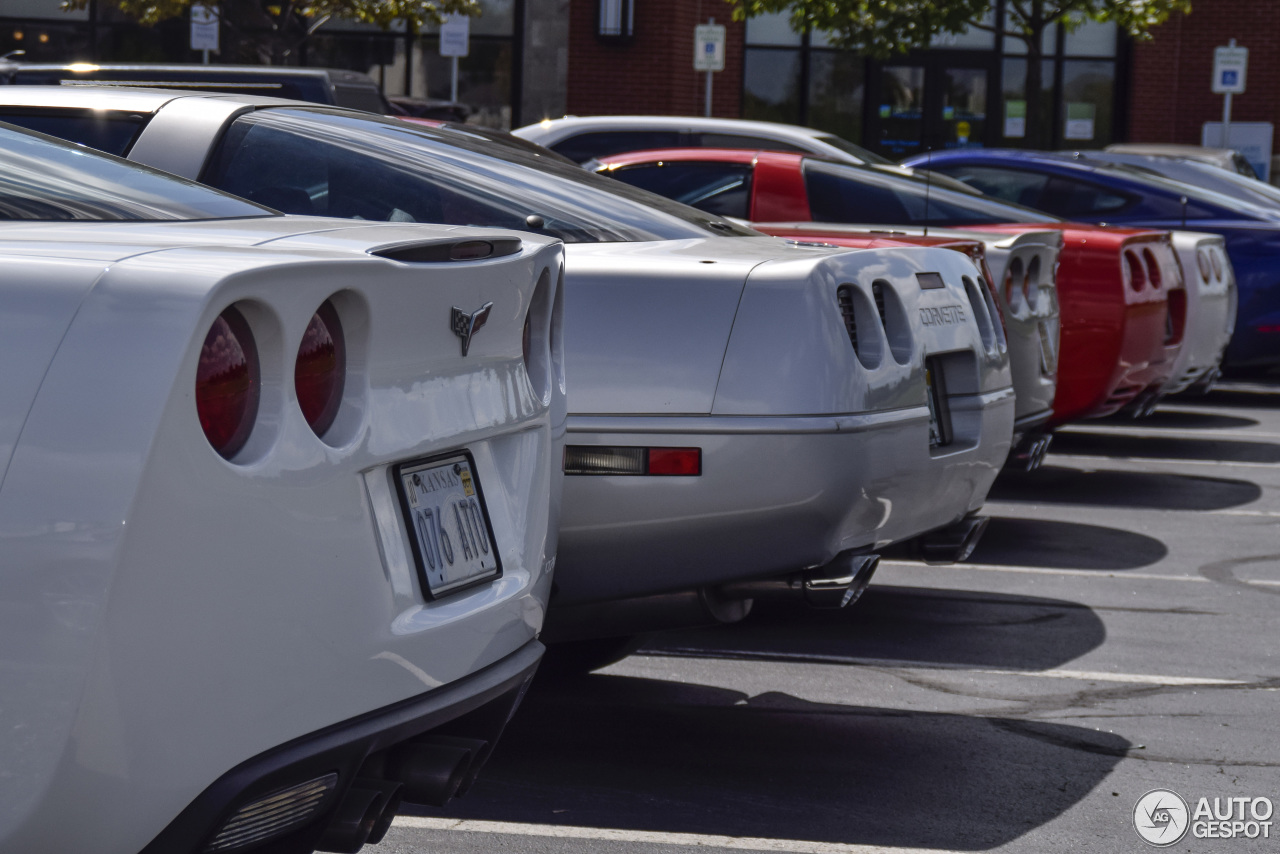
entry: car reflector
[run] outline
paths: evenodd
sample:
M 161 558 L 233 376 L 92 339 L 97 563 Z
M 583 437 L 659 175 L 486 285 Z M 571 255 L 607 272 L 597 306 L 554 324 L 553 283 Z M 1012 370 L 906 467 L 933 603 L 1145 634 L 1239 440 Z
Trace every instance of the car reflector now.
M 592 446 L 566 446 L 564 460 L 564 471 L 566 475 L 638 475 L 661 476 L 699 476 L 701 472 L 701 448 L 664 448 Z
M 648 474 L 653 475 L 684 476 L 697 476 L 701 474 L 701 453 L 699 448 L 650 448 L 648 454 Z

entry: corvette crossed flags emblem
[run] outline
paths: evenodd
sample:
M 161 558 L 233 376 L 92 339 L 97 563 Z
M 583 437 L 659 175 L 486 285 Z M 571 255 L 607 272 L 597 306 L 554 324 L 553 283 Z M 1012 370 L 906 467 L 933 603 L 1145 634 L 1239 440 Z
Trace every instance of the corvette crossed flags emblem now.
M 480 308 L 469 314 L 456 306 L 452 307 L 451 318 L 451 327 L 454 333 L 462 340 L 462 356 L 467 356 L 472 337 L 486 322 L 494 303 L 488 302 Z

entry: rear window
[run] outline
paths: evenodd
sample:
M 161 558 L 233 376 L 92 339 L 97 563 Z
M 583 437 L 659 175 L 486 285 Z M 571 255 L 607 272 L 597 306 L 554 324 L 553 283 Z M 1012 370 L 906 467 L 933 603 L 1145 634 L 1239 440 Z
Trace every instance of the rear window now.
M 73 221 L 141 221 L 214 219 L 270 216 L 275 212 L 189 181 L 93 151 L 0 123 L 0 220 Z
M 890 225 L 966 225 L 1020 222 L 1053 222 L 1053 217 L 987 198 L 937 187 L 919 178 L 885 174 L 871 168 L 809 160 L 805 166 L 805 180 L 812 216 L 815 221 L 852 223 L 876 223 Z
M 357 219 L 501 227 L 550 235 L 568 242 L 611 242 L 757 234 L 723 219 L 516 147 L 400 120 L 322 108 L 265 108 L 237 119 L 222 139 L 203 180 L 222 189 L 285 212 Z
M 128 113 L 84 110 L 64 111 L 21 112 L 19 108 L 0 109 L 0 121 L 60 139 L 71 140 L 106 153 L 123 157 L 145 124 L 144 116 Z
M 576 163 L 583 163 L 592 159 L 600 159 L 616 154 L 644 150 L 680 147 L 682 135 L 678 130 L 664 131 L 606 131 L 581 133 L 548 146 L 553 150 Z
M 742 219 L 749 219 L 750 186 L 752 167 L 748 164 L 740 164 L 709 162 L 664 162 L 604 171 L 602 173 L 631 185 L 666 197 L 710 213 Z

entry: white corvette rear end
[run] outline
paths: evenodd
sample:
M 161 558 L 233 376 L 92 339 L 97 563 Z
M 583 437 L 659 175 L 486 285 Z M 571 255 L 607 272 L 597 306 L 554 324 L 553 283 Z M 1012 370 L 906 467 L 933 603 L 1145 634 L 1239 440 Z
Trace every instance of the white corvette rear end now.
M 1181 349 L 1174 363 L 1172 378 L 1161 394 L 1174 394 L 1194 387 L 1206 392 L 1220 373 L 1223 356 L 1234 329 L 1237 309 L 1237 291 L 1234 272 L 1225 249 L 1225 240 L 1219 235 L 1175 230 L 1171 232 L 1174 248 L 1178 255 L 1185 283 L 1185 330 Z
M 560 336 L 562 247 L 554 240 L 491 230 L 278 217 L 256 208 L 250 218 L 187 222 L 29 222 L 0 224 L 0 255 L 5 258 L 0 337 L 8 366 L 0 399 L 0 732 L 0 850 L 7 852 L 230 852 L 266 843 L 353 849 L 384 831 L 401 800 L 440 803 L 471 782 L 535 670 L 556 545 L 564 406 Z M 425 539 L 418 534 L 425 505 L 438 506 Z M 431 560 L 423 564 L 424 542 L 444 546 Z

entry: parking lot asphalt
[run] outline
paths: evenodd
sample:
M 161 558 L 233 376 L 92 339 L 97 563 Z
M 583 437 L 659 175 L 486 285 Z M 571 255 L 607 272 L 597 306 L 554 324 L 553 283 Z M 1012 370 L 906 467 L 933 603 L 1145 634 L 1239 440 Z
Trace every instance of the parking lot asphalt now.
M 1086 422 L 1061 431 L 1041 471 L 1000 478 L 986 507 L 993 523 L 969 563 L 950 567 L 886 559 L 862 601 L 844 612 L 813 612 L 790 606 L 759 607 L 743 624 L 655 636 L 640 652 L 597 674 L 561 684 L 536 684 L 474 790 L 446 807 L 401 816 L 375 852 L 602 852 L 771 851 L 822 854 L 917 851 L 1112 852 L 1149 850 L 1134 828 L 1134 805 L 1150 789 L 1171 789 L 1195 810 L 1200 798 L 1280 798 L 1280 387 L 1235 384 L 1201 398 L 1177 398 L 1147 420 Z M 1280 851 L 1280 813 L 1269 838 L 1183 838 L 1170 852 Z

